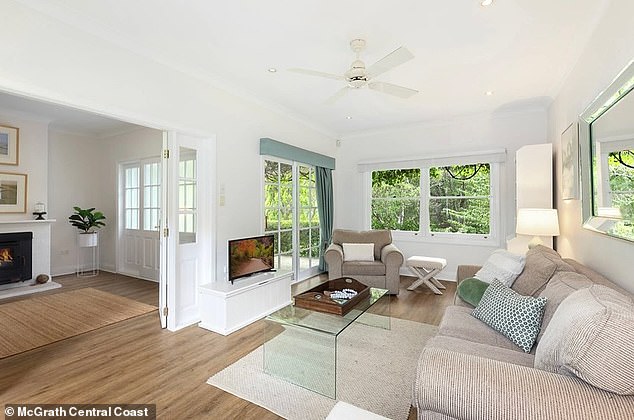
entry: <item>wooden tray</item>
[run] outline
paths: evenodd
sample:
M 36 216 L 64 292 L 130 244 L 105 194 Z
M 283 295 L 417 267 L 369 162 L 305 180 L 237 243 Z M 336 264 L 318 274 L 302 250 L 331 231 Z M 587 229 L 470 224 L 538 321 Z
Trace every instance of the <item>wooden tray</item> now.
M 295 301 L 294 306 L 327 313 L 340 315 L 342 316 L 346 314 L 361 301 L 368 298 L 370 292 L 370 288 L 358 281 L 354 279 L 346 277 L 332 280 L 321 284 L 313 288 L 308 291 L 294 297 Z M 324 291 L 330 291 L 341 290 L 345 288 L 355 290 L 358 294 L 352 298 L 342 303 L 333 300 L 324 294 Z

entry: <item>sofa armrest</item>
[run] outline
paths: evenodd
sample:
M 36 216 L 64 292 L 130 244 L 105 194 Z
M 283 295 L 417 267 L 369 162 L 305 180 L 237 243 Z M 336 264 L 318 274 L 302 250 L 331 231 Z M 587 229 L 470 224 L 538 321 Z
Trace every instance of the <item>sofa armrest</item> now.
M 328 267 L 329 279 L 339 278 L 342 277 L 343 251 L 341 246 L 333 243 L 329 245 L 325 252 L 324 257 L 326 263 Z
M 393 267 L 395 266 L 400 268 L 404 261 L 403 253 L 393 244 L 388 244 L 382 248 L 381 253 L 381 262 L 387 266 Z
M 477 265 L 459 265 L 457 269 L 457 280 L 458 284 L 464 279 L 472 277 L 480 270 L 481 266 Z
M 598 389 L 579 379 L 532 368 L 435 348 L 425 348 L 419 360 L 413 394 L 413 403 L 418 410 L 419 418 L 430 411 L 454 418 L 467 419 L 497 419 L 506 418 L 531 420 L 548 418 L 567 419 L 615 419 L 629 418 L 634 411 L 634 396 L 622 396 Z

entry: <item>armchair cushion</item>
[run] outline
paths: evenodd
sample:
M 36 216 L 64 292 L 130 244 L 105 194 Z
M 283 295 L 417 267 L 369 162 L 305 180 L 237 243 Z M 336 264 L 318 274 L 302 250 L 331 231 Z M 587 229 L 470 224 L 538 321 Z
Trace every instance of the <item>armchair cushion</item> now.
M 344 262 L 353 261 L 374 261 L 374 245 L 369 243 L 342 243 L 343 250 Z
M 344 262 L 342 268 L 342 275 L 352 276 L 356 275 L 365 276 L 384 276 L 386 273 L 386 265 L 378 261 L 351 261 L 347 262 Z
M 374 260 L 381 260 L 381 249 L 392 242 L 391 232 L 388 230 L 354 231 L 352 230 L 334 229 L 332 237 L 332 242 L 339 245 L 343 245 L 343 243 L 374 243 Z

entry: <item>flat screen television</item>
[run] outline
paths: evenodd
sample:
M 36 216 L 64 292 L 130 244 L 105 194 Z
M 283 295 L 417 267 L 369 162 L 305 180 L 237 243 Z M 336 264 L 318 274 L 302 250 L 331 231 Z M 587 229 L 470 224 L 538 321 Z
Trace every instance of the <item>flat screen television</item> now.
M 274 234 L 231 240 L 228 241 L 229 271 L 229 279 L 232 283 L 236 279 L 267 271 L 272 271 L 274 268 L 274 253 L 275 245 Z

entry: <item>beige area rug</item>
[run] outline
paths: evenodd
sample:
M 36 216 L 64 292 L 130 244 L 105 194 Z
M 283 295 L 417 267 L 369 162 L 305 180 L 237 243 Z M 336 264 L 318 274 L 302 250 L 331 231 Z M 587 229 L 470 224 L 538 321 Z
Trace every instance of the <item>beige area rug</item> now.
M 286 419 L 324 419 L 339 400 L 395 420 L 407 419 L 411 402 L 411 393 L 418 358 L 427 340 L 436 334 L 437 327 L 426 324 L 392 318 L 390 331 L 355 322 L 338 337 L 337 362 L 337 399 L 335 400 L 292 384 L 263 372 L 263 350 L 262 346 L 209 379 L 207 383 L 265 408 Z M 292 334 L 286 337 L 287 331 L 274 338 L 286 341 L 286 345 L 309 352 L 304 342 L 293 342 Z M 312 369 L 302 365 L 302 369 Z M 292 359 L 289 364 L 297 363 Z
M 1 304 L 0 309 L 0 359 L 87 332 L 124 320 L 154 311 L 156 307 L 92 288 L 85 288 L 76 290 Z

